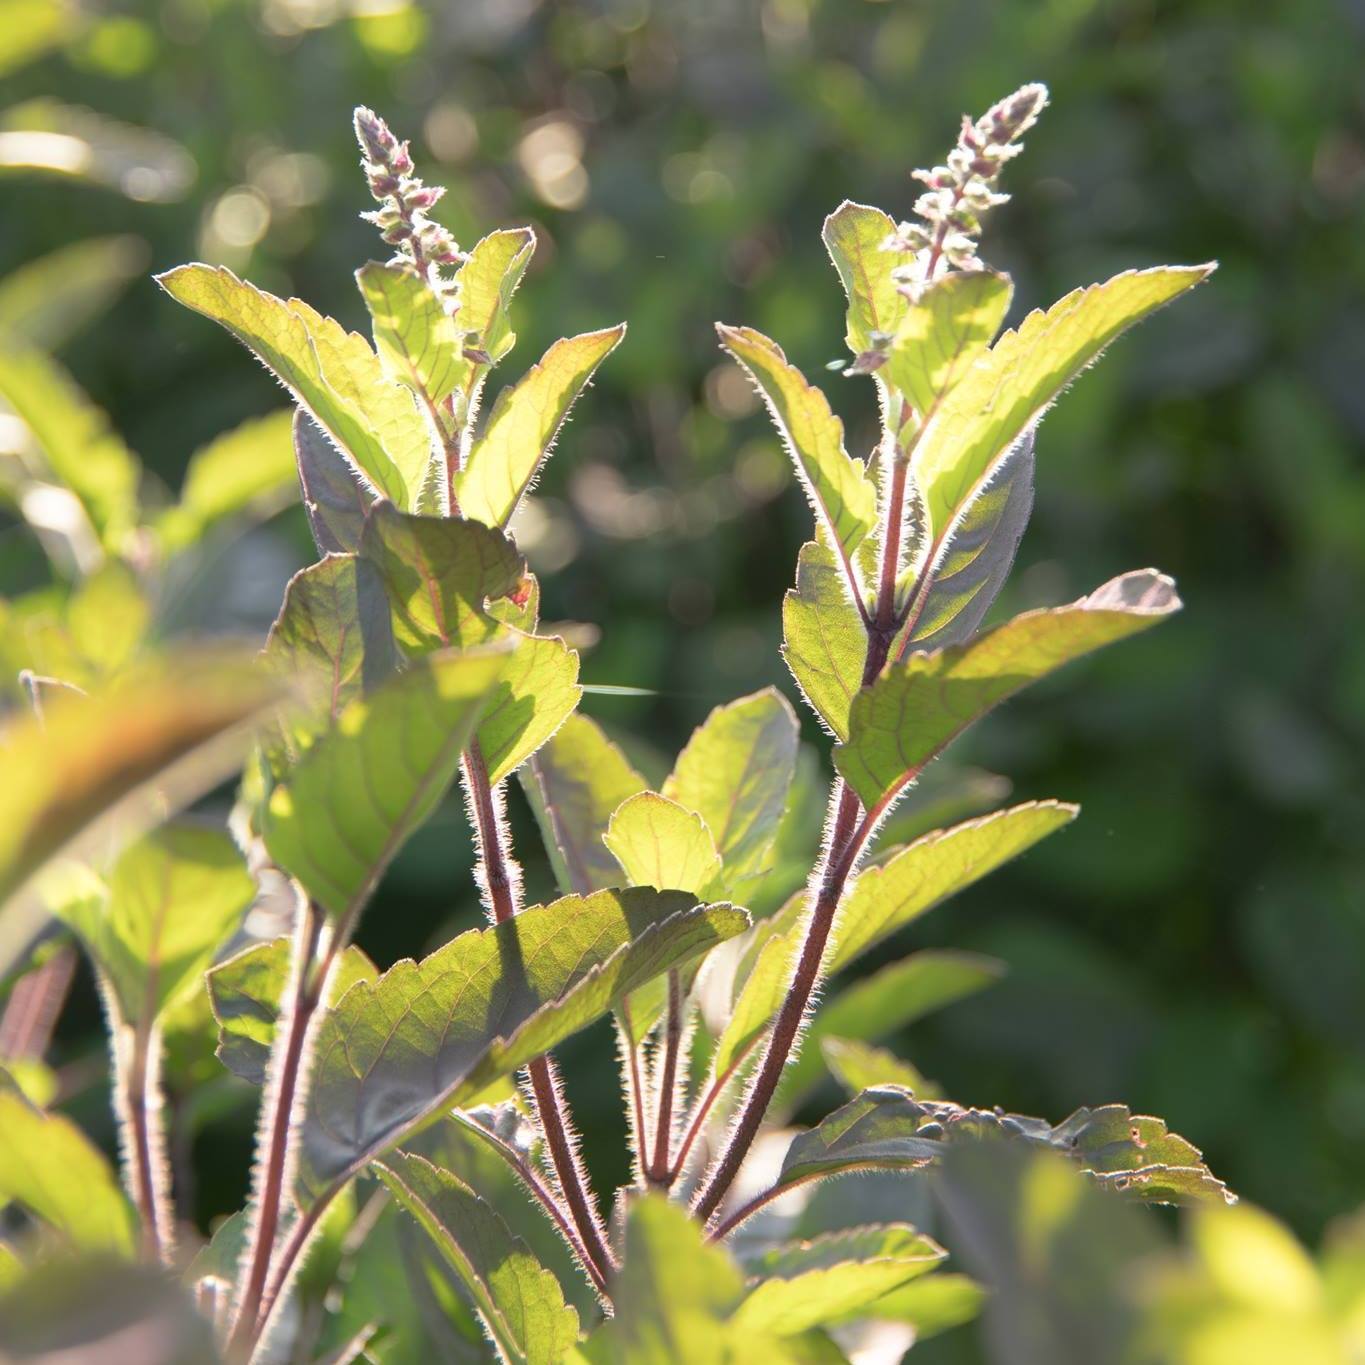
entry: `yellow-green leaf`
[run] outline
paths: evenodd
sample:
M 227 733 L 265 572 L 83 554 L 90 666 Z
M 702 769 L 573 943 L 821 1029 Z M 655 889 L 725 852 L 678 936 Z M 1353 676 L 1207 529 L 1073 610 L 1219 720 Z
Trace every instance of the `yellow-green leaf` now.
M 800 371 L 789 363 L 779 345 L 752 328 L 717 325 L 722 343 L 752 377 L 801 478 L 818 521 L 838 547 L 852 590 L 860 590 L 853 566 L 855 551 L 876 526 L 876 489 L 862 462 L 850 456 L 844 447 L 842 422 L 834 415 L 823 392 L 808 383 Z
M 846 201 L 825 220 L 822 237 L 848 297 L 846 344 L 855 357 L 875 348 L 878 335 L 888 338 L 895 334 L 910 304 L 892 277 L 892 271 L 909 260 L 908 254 L 882 249 L 897 227 L 891 218 L 879 209 Z
M 478 242 L 458 272 L 459 298 L 458 326 L 466 335 L 466 345 L 484 351 L 495 366 L 512 348 L 517 338 L 510 325 L 509 309 L 511 299 L 522 279 L 536 247 L 535 233 L 530 227 L 497 230 Z
M 928 426 L 915 449 L 912 469 L 925 500 L 933 540 L 942 541 L 954 518 L 991 479 L 998 460 L 1059 395 L 1122 332 L 1210 275 L 1212 265 L 1125 272 L 1102 284 L 1074 291 L 1047 310 L 1031 313 L 1017 330 L 1007 332 L 959 383 Z
M 500 394 L 481 437 L 473 445 L 468 458 L 456 481 L 456 494 L 462 516 L 497 527 L 506 527 L 523 496 L 531 489 L 573 404 L 602 360 L 614 349 L 626 332 L 624 324 L 558 341 L 518 383 Z
M 1026 613 L 961 645 L 927 654 L 913 654 L 890 665 L 852 704 L 849 739 L 835 747 L 834 763 L 868 809 L 888 803 L 962 731 L 1004 699 L 1064 665 L 1107 644 L 1144 630 L 1177 610 L 1180 605 L 1172 580 L 1149 569 L 1122 575 L 1070 605 Z
M 553 736 L 578 705 L 582 690 L 577 682 L 580 656 L 557 637 L 541 637 L 513 632 L 517 642 L 513 657 L 494 691 L 476 732 L 490 782 L 495 785 L 511 774 Z
M 652 792 L 642 792 L 627 799 L 613 814 L 604 841 L 623 869 L 630 885 L 689 891 L 700 897 L 709 893 L 721 870 L 721 860 L 710 832 L 701 817 L 670 800 Z
M 376 350 L 387 373 L 415 390 L 435 405 L 456 389 L 467 363 L 463 358 L 461 331 L 429 285 L 411 267 L 370 262 L 355 274 L 372 320 Z

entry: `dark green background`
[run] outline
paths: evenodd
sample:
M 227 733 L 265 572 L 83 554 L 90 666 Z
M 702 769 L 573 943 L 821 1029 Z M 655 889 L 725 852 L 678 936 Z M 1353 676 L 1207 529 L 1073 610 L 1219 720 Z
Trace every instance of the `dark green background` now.
M 826 386 L 860 455 L 874 439 L 871 385 L 821 373 L 842 349 L 842 295 L 818 241 L 821 218 L 846 196 L 908 214 L 911 168 L 942 157 L 959 119 L 1030 79 L 1049 83 L 1054 102 L 1006 178 L 1016 199 L 989 221 L 986 256 L 1016 278 L 1015 314 L 1128 266 L 1219 259 L 1214 280 L 1118 346 L 1041 427 L 1037 507 L 1004 608 L 1068 600 L 1117 572 L 1151 563 L 1177 576 L 1187 607 L 1177 620 L 1018 700 L 967 739 L 954 757 L 1010 777 L 1015 797 L 1064 796 L 1085 806 L 1078 825 L 916 928 L 907 941 L 980 948 L 1010 963 L 1005 983 L 915 1029 L 899 1043 L 957 1099 L 1061 1116 L 1078 1103 L 1118 1099 L 1168 1118 L 1232 1186 L 1314 1236 L 1326 1218 L 1365 1199 L 1365 849 L 1360 757 L 1365 728 L 1365 387 L 1364 10 L 1359 2 L 903 3 L 804 0 L 583 3 L 483 0 L 354 17 L 322 0 L 170 0 L 136 5 L 6 80 L 5 104 L 43 93 L 158 129 L 187 147 L 199 175 L 180 203 L 138 204 L 99 189 L 26 177 L 5 180 L 0 272 L 65 242 L 112 230 L 139 234 L 156 269 L 208 254 L 359 326 L 363 313 L 348 273 L 375 251 L 348 124 L 351 105 L 370 102 L 411 137 L 422 171 L 452 188 L 440 214 L 465 245 L 492 226 L 534 221 L 543 244 L 514 311 L 521 342 L 498 379 L 519 374 L 554 337 L 628 318 L 631 328 L 558 446 L 527 545 L 544 581 L 546 617 L 600 625 L 585 680 L 657 690 L 645 701 L 588 697 L 586 708 L 663 764 L 712 704 L 772 682 L 796 695 L 779 657 L 779 604 L 810 517 L 769 428 L 720 361 L 712 320 L 759 325 Z M 282 398 L 244 351 L 141 279 L 63 357 L 146 460 L 173 485 L 195 445 Z M 362 936 L 383 962 L 477 919 L 458 808 L 451 804 L 395 870 Z M 308 542 L 293 513 L 229 551 L 191 620 L 262 625 Z M 608 1037 L 599 1030 L 566 1049 L 595 1171 L 604 1183 L 619 1174 L 617 1086 Z M 536 190 L 517 149 L 542 122 L 571 125 L 581 139 L 582 205 L 555 209 Z M 251 1115 L 243 1109 L 202 1131 L 201 1218 L 241 1200 Z M 216 203 L 253 184 L 269 223 L 255 248 L 228 248 L 212 231 Z M 62 1038 L 68 1056 L 95 1048 L 93 1006 L 78 1006 Z M 515 811 L 533 893 L 548 886 L 524 812 Z M 8 529 L 5 563 L 20 578 L 23 531 Z

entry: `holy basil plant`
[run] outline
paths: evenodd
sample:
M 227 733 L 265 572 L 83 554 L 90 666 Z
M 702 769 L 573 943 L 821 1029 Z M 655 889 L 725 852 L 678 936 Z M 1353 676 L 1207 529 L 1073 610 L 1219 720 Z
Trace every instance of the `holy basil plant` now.
M 761 394 L 815 513 L 782 613 L 786 667 L 833 742 L 825 832 L 804 887 L 785 900 L 774 869 L 801 855 L 792 788 L 802 754 L 793 705 L 775 688 L 715 708 L 655 790 L 580 704 L 577 652 L 538 622 L 539 590 L 510 529 L 576 399 L 625 336 L 624 322 L 559 341 L 483 412 L 488 379 L 514 347 L 511 304 L 536 244 L 530 228 L 499 230 L 463 252 L 430 215 L 441 194 L 418 179 L 407 146 L 365 108 L 354 119 L 379 232 L 394 254 L 356 272 L 374 339 L 209 265 L 188 264 L 157 277 L 168 296 L 232 332 L 293 397 L 292 452 L 319 559 L 293 577 L 257 664 L 200 687 L 176 657 L 34 690 L 36 714 L 7 731 L 0 888 L 27 891 L 0 919 L 1 941 L 32 947 L 35 902 L 89 952 L 112 1030 L 122 1177 L 52 1100 L 39 1062 L 12 1047 L 0 1090 L 0 1200 L 15 1208 L 0 1254 L 0 1350 L 21 1354 L 103 1341 L 127 1320 L 153 1322 L 172 1359 L 588 1362 L 843 1361 L 870 1326 L 900 1323 L 917 1340 L 973 1316 L 983 1294 L 932 1238 L 922 1174 L 964 1142 L 1060 1152 L 1096 1185 L 1140 1201 L 1228 1199 L 1190 1142 L 1114 1103 L 1054 1122 L 959 1106 L 877 1040 L 996 979 L 1002 964 L 970 954 L 927 950 L 851 975 L 914 920 L 1074 820 L 1075 805 L 1034 800 L 912 836 L 887 817 L 934 759 L 979 717 L 1068 662 L 1160 623 L 1180 606 L 1172 580 L 1150 568 L 1122 573 L 1075 601 L 984 626 L 1023 536 L 1033 498 L 1036 432 L 1048 407 L 1122 332 L 1206 278 L 1210 265 L 1129 271 L 1076 291 L 1004 332 L 1012 282 L 977 256 L 981 221 L 1047 94 L 1030 84 L 965 125 L 945 165 L 926 171 L 911 222 L 846 202 L 825 221 L 824 241 L 847 296 L 847 375 L 870 377 L 883 419 L 875 450 L 851 454 L 827 398 L 753 327 L 720 324 L 719 341 Z M 186 1225 L 160 1077 L 174 1039 L 197 1025 L 215 1031 L 220 1066 L 261 1095 L 250 1201 L 202 1246 Z M 456 783 L 464 790 L 486 921 L 418 960 L 376 965 L 353 941 L 385 869 Z M 564 1039 L 605 1017 L 614 1021 L 633 1176 L 611 1199 L 589 1185 L 553 1052 Z M 103 543 L 90 574 L 153 573 L 214 514 L 214 488 L 164 518 L 162 558 L 149 561 L 118 479 L 71 460 L 71 487 Z M 231 825 L 98 822 L 140 787 L 186 801 L 221 777 L 210 764 L 192 791 L 171 780 L 187 755 L 236 743 L 253 736 Z M 535 815 L 561 895 L 528 907 L 504 809 L 513 777 Z M 827 1074 L 847 1087 L 848 1101 L 806 1132 L 783 1126 Z M 50 985 L 51 931 L 10 994 L 32 1011 Z M 821 1183 L 857 1171 L 881 1181 L 873 1204 L 821 1199 Z M 247 443 L 215 477 L 253 487 Z

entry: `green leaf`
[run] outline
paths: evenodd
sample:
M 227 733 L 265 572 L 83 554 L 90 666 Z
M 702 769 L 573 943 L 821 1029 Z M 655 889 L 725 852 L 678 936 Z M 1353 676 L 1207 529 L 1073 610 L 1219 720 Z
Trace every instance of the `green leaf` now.
M 301 409 L 295 413 L 293 432 L 295 457 L 304 506 L 319 554 L 351 552 L 358 548 L 366 514 L 373 501 L 351 463 L 306 412 Z
M 38 349 L 50 352 L 58 349 L 108 306 L 145 264 L 147 245 L 137 236 L 111 236 L 78 240 L 19 266 L 0 281 L 0 332 L 14 334 Z M 29 4 L 32 0 L 7 0 L 11 4 Z M 4 18 L 0 16 L 0 27 L 10 31 Z M 48 0 L 37 1 L 47 7 Z
M 1120 334 L 1208 276 L 1213 266 L 1128 271 L 1100 284 L 1072 292 L 1045 312 L 1033 312 L 1017 330 L 1006 332 L 984 358 L 958 384 L 916 444 L 912 468 L 925 501 L 933 539 L 941 541 L 956 516 L 991 479 L 999 459 L 1061 393 Z
M 820 1236 L 810 1241 L 779 1246 L 750 1261 L 745 1268 L 760 1279 L 734 1313 L 733 1324 L 740 1332 L 757 1331 L 789 1336 L 857 1314 L 888 1293 L 934 1270 L 948 1256 L 945 1250 L 907 1224 L 889 1224 L 848 1229 Z
M 626 1217 L 624 1262 L 612 1281 L 611 1294 L 618 1309 L 607 1333 L 613 1349 L 607 1358 L 621 1365 L 729 1365 L 741 1357 L 733 1352 L 737 1343 L 728 1330 L 728 1318 L 745 1293 L 741 1270 L 721 1248 L 704 1244 L 701 1229 L 684 1210 L 658 1194 L 646 1194 L 633 1201 Z M 769 1359 L 761 1353 L 762 1339 L 749 1338 L 749 1360 Z
M 691 895 L 635 889 L 574 897 L 531 908 L 503 924 L 467 932 L 419 963 L 401 961 L 373 983 L 358 983 L 338 1003 L 319 1028 L 313 1085 L 302 1131 L 300 1181 L 314 1195 L 345 1179 L 440 1109 L 458 1107 L 501 1076 L 511 1073 L 607 1012 L 616 1000 L 747 927 L 747 915 L 728 906 L 698 906 Z
M 788 701 L 772 688 L 715 708 L 691 737 L 662 788 L 662 795 L 700 816 L 712 834 L 724 864 L 723 886 L 732 895 L 743 883 L 765 871 L 773 842 L 786 807 L 797 754 L 799 725 Z
M 523 496 L 530 490 L 573 404 L 602 360 L 615 348 L 626 332 L 625 324 L 557 341 L 518 383 L 500 394 L 481 438 L 474 442 L 464 467 L 456 477 L 456 494 L 462 516 L 497 527 L 506 527 Z
M 361 539 L 360 554 L 378 568 L 392 606 L 396 639 L 406 650 L 419 652 L 454 645 L 481 644 L 504 630 L 485 611 L 485 600 L 515 594 L 522 580 L 524 561 L 506 535 L 479 523 L 452 518 L 426 517 L 403 513 L 388 503 L 379 502 L 370 510 Z
M 987 1291 L 967 1275 L 938 1273 L 929 1277 L 912 1281 L 862 1309 L 856 1314 L 856 1318 L 901 1322 L 913 1327 L 915 1344 L 975 1319 L 988 1298 Z
M 517 769 L 559 730 L 578 704 L 582 691 L 577 682 L 580 656 L 557 637 L 541 637 L 515 632 L 517 643 L 511 660 L 492 696 L 476 731 L 490 783 L 495 785 Z
M 282 1001 L 289 977 L 291 943 L 286 936 L 245 949 L 208 971 L 206 979 L 213 1015 L 219 1029 L 216 1055 L 234 1075 L 254 1084 L 264 1084 Z M 356 981 L 376 979 L 379 970 L 361 949 L 349 944 L 340 956 L 329 984 L 325 1004 L 339 999 Z
M 15 1200 L 50 1226 L 73 1248 L 133 1256 L 137 1240 L 136 1218 L 107 1160 L 68 1118 L 36 1109 L 0 1072 L 0 1171 L 0 1205 Z
M 951 273 L 930 284 L 907 309 L 898 326 L 880 374 L 906 397 L 924 422 L 941 400 L 986 350 L 1005 318 L 1013 292 L 1010 277 L 986 270 L 965 273 Z
M 262 361 L 382 494 L 403 508 L 415 506 L 431 459 L 431 435 L 408 389 L 387 377 L 370 344 L 296 299 L 282 300 L 238 279 L 230 270 L 195 264 L 179 267 L 157 277 L 159 284 L 177 301 L 226 327 Z
M 1180 605 L 1172 580 L 1149 569 L 1124 574 L 1070 605 L 1025 613 L 961 645 L 928 654 L 913 654 L 891 665 L 853 701 L 849 739 L 835 747 L 834 764 L 868 809 L 882 809 L 935 757 L 968 726 L 1006 698 L 1071 661 L 1112 642 L 1144 630 L 1177 610 Z
M 191 456 L 179 502 L 158 519 L 157 532 L 167 553 L 184 551 L 226 521 L 243 518 L 264 519 L 289 504 L 295 492 L 296 474 L 291 430 L 294 414 L 286 410 L 241 424 Z
M 0 76 L 8 76 L 69 40 L 77 29 L 80 20 L 56 0 L 0 0 L 0 27 L 6 34 L 4 49 L 0 54 Z
M 1008 576 L 1032 510 L 1035 472 L 1034 439 L 1030 430 L 1003 456 L 989 485 L 976 496 L 957 521 L 952 535 L 941 542 L 932 562 L 919 561 L 903 573 L 897 592 L 908 592 L 918 575 L 917 598 L 908 611 L 906 624 L 892 645 L 892 658 L 907 650 L 926 651 L 961 643 L 974 635 Z
M 28 430 L 44 467 L 36 472 L 39 480 L 55 480 L 73 496 L 99 543 L 110 550 L 119 550 L 137 522 L 140 463 L 110 426 L 107 416 L 93 405 L 57 361 L 11 337 L 0 342 L 0 404 L 14 413 Z
M 842 422 L 832 413 L 824 393 L 809 384 L 799 370 L 789 363 L 779 345 L 752 328 L 717 325 L 722 344 L 739 361 L 756 385 L 803 482 L 817 519 L 838 549 L 852 592 L 862 588 L 853 566 L 855 552 L 877 524 L 876 489 L 862 462 L 851 457 L 844 447 Z
M 334 728 L 317 739 L 285 783 L 271 792 L 264 823 L 264 840 L 273 860 L 302 883 L 307 893 L 333 917 L 350 920 L 366 902 L 383 873 L 406 840 L 426 820 L 452 782 L 462 753 L 507 663 L 509 651 L 499 646 L 480 651 L 435 655 L 398 676 L 369 697 L 353 700 L 342 710 Z
M 854 699 L 861 687 L 867 651 L 867 633 L 857 606 L 850 596 L 846 578 L 833 551 L 823 537 L 806 543 L 798 556 L 796 586 L 785 594 L 783 605 L 783 657 L 804 698 L 837 739 L 847 739 L 849 713 Z
M 146 640 L 152 616 L 152 608 L 136 573 L 122 561 L 110 559 L 76 585 L 66 603 L 66 623 L 73 643 L 92 670 L 88 681 L 98 683 L 130 663 Z M 64 680 L 78 682 L 83 680 L 63 675 Z
M 866 1089 L 889 1085 L 902 1086 L 919 1099 L 942 1099 L 941 1088 L 927 1080 L 908 1062 L 885 1049 L 857 1040 L 826 1036 L 821 1039 L 820 1049 L 824 1062 L 838 1083 L 852 1096 Z
M 868 1041 L 888 1036 L 916 1020 L 991 986 L 1002 976 L 1005 967 L 997 960 L 977 954 L 950 950 L 922 950 L 857 981 L 822 1005 L 805 1037 L 804 1047 L 784 1073 L 776 1103 L 789 1108 L 822 1076 L 819 1046 L 826 1035 Z
M 151 1024 L 198 985 L 217 948 L 233 933 L 255 897 L 256 886 L 238 849 L 225 833 L 195 825 L 170 825 L 132 844 L 117 859 L 109 875 L 107 901 L 77 898 L 66 915 L 110 986 L 122 1018 L 130 1024 Z
M 334 722 L 348 702 L 375 689 L 394 671 L 397 662 L 388 602 L 374 565 L 353 555 L 331 555 L 295 575 L 287 585 L 282 608 L 266 640 L 265 657 L 283 675 L 312 685 L 319 703 L 314 717 L 297 707 L 286 722 L 286 735 L 294 748 L 304 747 L 329 722 Z
M 774 1189 L 789 1189 L 816 1178 L 867 1169 L 914 1170 L 939 1157 L 945 1149 L 940 1139 L 916 1136 L 925 1112 L 907 1092 L 892 1086 L 869 1089 L 829 1115 L 818 1125 L 793 1139 L 784 1158 Z
M 251 742 L 250 727 L 278 697 L 278 685 L 239 652 L 200 648 L 168 654 L 129 669 L 114 683 L 87 696 L 68 694 L 46 702 L 43 720 L 23 715 L 0 731 L 0 762 L 9 779 L 0 791 L 0 974 L 16 959 L 44 918 L 41 902 L 27 891 L 34 873 L 59 853 L 76 859 L 97 849 L 107 853 L 110 834 L 125 842 L 209 790 L 237 769 Z
M 618 885 L 622 869 L 603 842 L 612 815 L 625 799 L 645 790 L 647 783 L 592 719 L 576 713 L 537 751 L 521 774 L 522 785 L 538 821 L 560 891 L 584 894 Z
M 421 1157 L 397 1152 L 380 1163 L 377 1171 L 392 1194 L 425 1231 L 465 1286 L 501 1358 L 523 1365 L 556 1365 L 578 1338 L 578 1314 L 564 1302 L 561 1286 L 489 1205 L 460 1180 Z
M 516 337 L 510 326 L 510 301 L 524 275 L 536 245 L 535 233 L 530 227 L 497 230 L 480 240 L 458 272 L 460 307 L 457 316 L 458 327 L 466 334 L 466 346 L 487 353 L 490 365 L 496 365 L 513 347 Z
M 432 289 L 411 267 L 371 262 L 355 273 L 372 320 L 376 350 L 386 372 L 418 393 L 426 401 L 436 405 L 458 386 L 466 366 L 462 351 L 462 333 Z
M 860 874 L 843 898 L 826 960 L 826 972 L 835 973 L 906 925 L 1072 821 L 1079 812 L 1078 806 L 1054 801 L 1029 802 L 926 835 L 892 857 Z
M 910 305 L 892 277 L 892 272 L 909 259 L 905 253 L 883 250 L 884 243 L 895 233 L 896 223 L 881 210 L 846 201 L 825 220 L 822 235 L 826 248 L 837 270 L 848 299 L 846 343 L 855 357 L 877 348 L 877 333 L 888 338 L 896 333 Z
M 700 816 L 653 792 L 642 792 L 625 800 L 612 816 L 604 841 L 625 872 L 629 885 L 689 891 L 698 896 L 706 895 L 720 874 L 721 860 L 710 832 Z

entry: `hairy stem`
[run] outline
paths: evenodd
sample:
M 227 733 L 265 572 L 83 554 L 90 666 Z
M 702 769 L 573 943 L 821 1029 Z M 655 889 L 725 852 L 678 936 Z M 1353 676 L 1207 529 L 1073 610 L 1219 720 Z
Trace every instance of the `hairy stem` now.
M 673 1110 L 683 1029 L 683 995 L 680 972 L 676 968 L 668 974 L 668 996 L 662 1059 L 659 1072 L 656 1128 L 653 1155 L 648 1167 L 649 1177 L 652 1182 L 666 1187 L 670 1182 L 671 1174 L 669 1161 L 673 1122 Z
M 528 1064 L 532 1096 L 558 1184 L 582 1239 L 599 1272 L 603 1274 L 614 1264 L 598 1213 L 590 1197 L 566 1105 L 551 1061 L 546 1055 Z M 481 750 L 476 739 L 465 752 L 463 769 L 479 856 L 479 873 L 495 924 L 512 919 L 519 910 L 520 872 L 510 854 L 510 843 L 503 823 L 500 794 L 491 786 Z
M 40 1058 L 46 1053 L 56 1021 L 66 997 L 76 966 L 76 950 L 69 945 L 58 949 L 40 966 L 27 973 L 15 983 L 0 1022 L 0 1059 Z
M 634 1028 L 628 998 L 622 1000 L 618 1008 L 617 1034 L 622 1056 L 622 1073 L 628 1101 L 632 1150 L 634 1155 L 636 1181 L 642 1185 L 647 1178 L 647 1123 L 644 1105 L 644 1088 L 640 1067 L 640 1048 L 634 1040 Z
M 143 1026 L 120 1024 L 116 1078 L 121 1113 L 126 1129 L 126 1177 L 141 1223 L 143 1256 L 150 1262 L 169 1261 L 173 1250 L 174 1220 L 168 1186 L 168 1170 L 159 1079 L 160 1035 L 154 1024 Z
M 255 1211 L 248 1248 L 243 1258 L 233 1343 L 253 1343 L 263 1322 L 264 1295 L 274 1254 L 296 1123 L 295 1105 L 303 1078 L 307 1036 L 326 982 L 330 958 L 315 970 L 324 922 L 323 913 L 309 900 L 303 908 L 294 943 L 291 995 L 279 1025 L 260 1141 L 259 1191 L 253 1202 Z

